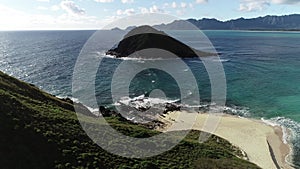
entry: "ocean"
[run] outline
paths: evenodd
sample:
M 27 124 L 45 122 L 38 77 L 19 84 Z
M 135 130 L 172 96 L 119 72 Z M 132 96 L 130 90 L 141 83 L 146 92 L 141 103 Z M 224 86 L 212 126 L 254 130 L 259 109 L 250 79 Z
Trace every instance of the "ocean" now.
M 300 168 L 300 32 L 277 32 L 255 31 L 203 31 L 220 55 L 227 81 L 227 104 L 229 113 L 241 116 L 262 119 L 271 123 L 277 123 L 292 130 L 292 134 L 290 140 L 293 144 L 294 154 L 293 163 Z M 30 83 L 54 95 L 61 97 L 72 97 L 72 77 L 75 63 L 82 48 L 89 38 L 95 31 L 9 31 L 0 33 L 0 70 L 13 76 Z M 150 91 L 157 88 L 163 90 L 168 100 L 177 100 L 180 95 L 178 84 L 167 72 L 149 69 L 138 73 L 130 84 L 130 98 L 139 97 L 147 97 Z M 124 60 L 105 57 L 102 61 L 96 77 L 96 95 L 98 99 L 98 105 L 114 106 L 111 96 L 111 83 L 114 70 L 123 62 L 142 62 L 135 60 Z M 201 60 L 197 59 L 184 59 L 183 61 L 190 67 L 195 75 L 203 103 L 209 102 L 211 89 L 209 79 Z M 202 44 L 193 38 L 194 31 L 172 31 L 171 34 L 185 39 L 190 44 L 196 47 Z M 103 57 L 107 47 L 105 40 L 100 45 L 99 52 L 95 53 L 95 57 Z M 153 102 L 160 102 L 159 98 L 151 98 Z M 196 89 L 191 86 L 190 93 L 194 93 Z

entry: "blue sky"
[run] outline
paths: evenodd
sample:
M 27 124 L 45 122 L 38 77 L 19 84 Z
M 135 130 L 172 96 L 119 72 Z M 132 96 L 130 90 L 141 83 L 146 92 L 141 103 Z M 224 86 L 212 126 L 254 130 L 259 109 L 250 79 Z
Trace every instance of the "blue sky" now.
M 206 18 L 216 18 L 220 20 L 227 20 L 242 17 L 248 18 L 267 15 L 283 15 L 296 13 L 300 13 L 300 0 L 189 0 L 185 1 L 181 0 L 152 0 L 154 1 L 146 0 L 0 0 L 0 30 L 24 30 L 49 29 L 97 29 L 101 28 L 112 21 L 124 17 L 144 13 L 162 13 L 178 17 L 182 19 L 193 18 L 197 19 Z

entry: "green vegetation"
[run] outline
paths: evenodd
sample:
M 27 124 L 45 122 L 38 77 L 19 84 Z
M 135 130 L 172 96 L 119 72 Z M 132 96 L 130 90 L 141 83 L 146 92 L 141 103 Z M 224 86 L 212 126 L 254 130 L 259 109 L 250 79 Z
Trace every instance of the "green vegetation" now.
M 158 156 L 145 159 L 130 159 L 116 156 L 109 153 L 97 146 L 85 133 L 81 127 L 78 120 L 71 101 L 67 100 L 61 100 L 40 90 L 32 85 L 27 84 L 0 72 L 0 130 L 1 134 L 0 141 L 0 158 L 1 168 L 28 168 L 32 169 L 55 168 L 114 168 L 118 169 L 135 168 L 155 169 L 156 168 L 227 168 L 225 169 L 259 168 L 255 165 L 237 157 L 241 152 L 227 141 L 215 136 L 211 137 L 206 143 L 200 145 L 197 141 L 199 135 L 199 131 L 193 131 L 178 145 L 173 149 Z M 118 117 L 108 117 L 107 120 L 114 128 L 129 136 L 142 137 L 148 137 L 158 133 L 145 127 L 120 120 Z M 82 115 L 86 122 L 92 122 L 92 117 Z M 81 107 L 84 112 L 88 111 Z

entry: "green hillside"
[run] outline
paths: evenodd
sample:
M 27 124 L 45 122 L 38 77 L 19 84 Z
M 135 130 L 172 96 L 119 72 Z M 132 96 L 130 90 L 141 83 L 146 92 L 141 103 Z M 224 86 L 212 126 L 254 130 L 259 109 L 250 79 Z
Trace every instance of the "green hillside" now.
M 0 73 L 0 146 L 0 168 L 5 169 L 11 169 L 18 168 L 22 169 L 65 168 L 97 168 L 101 169 L 110 168 L 147 168 L 151 169 L 160 168 L 184 168 L 229 169 L 258 168 L 257 166 L 237 157 L 241 152 L 226 141 L 215 136 L 211 137 L 210 140 L 203 144 L 198 144 L 197 139 L 200 133 L 197 131 L 192 131 L 187 138 L 173 149 L 158 156 L 145 159 L 130 159 L 116 156 L 105 151 L 95 144 L 85 133 L 81 127 L 78 120 L 71 101 L 67 99 L 62 100 L 55 97 L 40 90 L 32 85 L 20 81 L 1 72 Z M 127 122 L 122 121 L 119 117 L 107 117 L 107 121 L 116 129 L 130 136 L 141 137 L 148 137 L 158 133 L 145 127 Z M 75 104 L 83 111 L 84 116 L 89 114 L 88 110 L 79 104 Z M 92 117 L 86 116 L 86 122 L 92 121 Z

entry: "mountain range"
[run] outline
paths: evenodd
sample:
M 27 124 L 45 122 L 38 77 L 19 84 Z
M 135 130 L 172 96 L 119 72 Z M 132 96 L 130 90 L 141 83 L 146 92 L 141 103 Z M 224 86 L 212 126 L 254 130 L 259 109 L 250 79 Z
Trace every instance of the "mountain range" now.
M 163 24 L 154 26 L 155 28 L 164 30 L 173 29 L 179 30 L 186 29 L 186 21 L 187 21 L 193 24 L 198 28 L 202 30 L 289 30 L 293 31 L 300 30 L 300 14 L 291 14 L 293 15 L 276 16 L 266 15 L 268 16 L 247 19 L 243 18 L 240 18 L 226 21 L 222 21 L 212 18 L 211 19 L 205 18 L 197 20 L 195 19 L 181 20 L 177 20 L 171 23 L 167 24 Z

